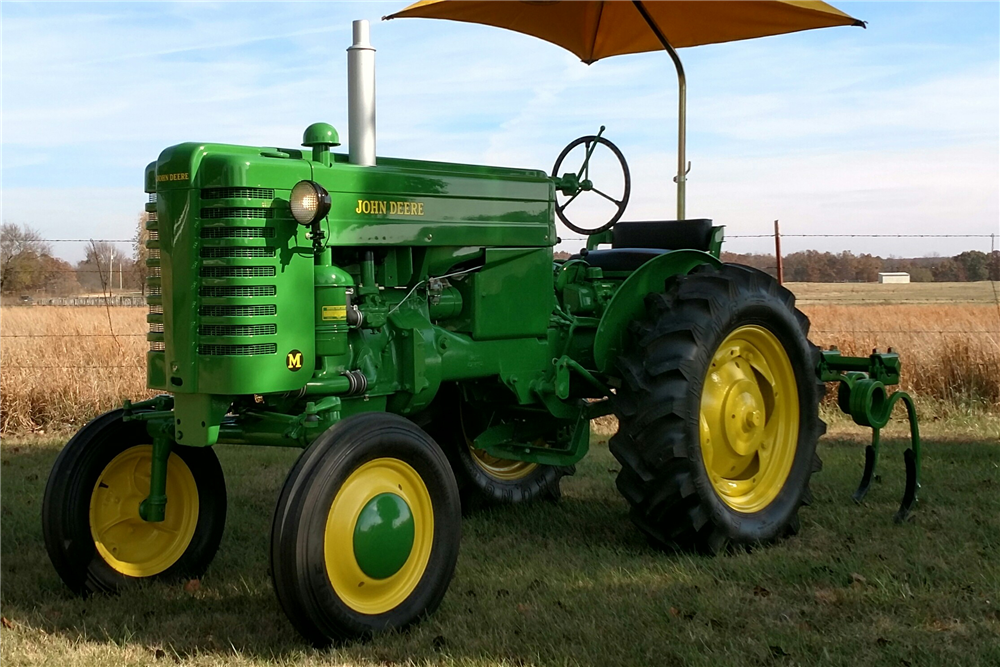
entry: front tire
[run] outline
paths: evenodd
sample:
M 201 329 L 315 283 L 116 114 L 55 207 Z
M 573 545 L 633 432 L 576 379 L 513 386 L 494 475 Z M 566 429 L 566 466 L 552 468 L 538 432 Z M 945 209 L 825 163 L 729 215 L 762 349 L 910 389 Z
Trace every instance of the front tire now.
M 55 462 L 46 487 L 42 510 L 43 534 L 49 557 L 63 581 L 76 593 L 115 592 L 141 580 L 191 578 L 202 576 L 218 550 L 225 523 L 227 501 L 223 471 L 212 449 L 172 445 L 167 467 L 167 503 L 164 522 L 146 522 L 138 515 L 139 504 L 148 495 L 152 445 L 144 422 L 123 422 L 121 409 L 102 415 L 83 427 L 66 445 Z
M 289 474 L 277 504 L 271 536 L 271 571 L 275 592 L 290 621 L 301 634 L 318 646 L 367 636 L 383 630 L 403 628 L 436 609 L 447 590 L 457 562 L 461 532 L 461 510 L 457 487 L 446 457 L 430 437 L 411 422 L 394 414 L 370 413 L 348 417 L 322 434 L 302 455 Z
M 622 465 L 616 484 L 630 504 L 633 521 L 657 547 L 680 545 L 705 552 L 718 552 L 728 544 L 748 545 L 771 541 L 798 529 L 798 508 L 810 501 L 809 479 L 821 466 L 814 449 L 825 428 L 817 413 L 824 386 L 815 378 L 818 350 L 807 339 L 809 320 L 794 307 L 794 296 L 765 273 L 746 267 L 726 264 L 721 267 L 703 266 L 688 275 L 668 279 L 664 293 L 647 296 L 647 316 L 631 324 L 631 345 L 617 362 L 624 382 L 614 401 L 620 429 L 610 442 L 611 451 Z

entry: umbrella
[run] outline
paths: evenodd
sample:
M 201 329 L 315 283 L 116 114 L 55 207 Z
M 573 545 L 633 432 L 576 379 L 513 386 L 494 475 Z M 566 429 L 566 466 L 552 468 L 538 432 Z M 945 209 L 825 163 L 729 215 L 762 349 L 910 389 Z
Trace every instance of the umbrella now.
M 679 48 L 747 39 L 833 26 L 865 26 L 862 22 L 823 2 L 798 0 L 688 0 L 619 2 L 605 1 L 557 1 L 421 0 L 384 19 L 415 17 L 446 19 L 496 26 L 534 36 L 566 48 L 588 64 L 610 56 L 666 49 L 674 63 L 679 81 L 679 119 L 677 197 L 678 220 L 685 218 L 685 181 L 689 167 L 685 155 L 686 115 L 686 80 L 682 64 L 675 49 Z

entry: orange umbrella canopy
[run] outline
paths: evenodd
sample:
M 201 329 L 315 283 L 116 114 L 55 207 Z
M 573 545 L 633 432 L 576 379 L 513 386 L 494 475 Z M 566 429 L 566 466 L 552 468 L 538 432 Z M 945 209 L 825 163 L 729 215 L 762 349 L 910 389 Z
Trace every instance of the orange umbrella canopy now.
M 454 20 L 500 27 L 536 37 L 566 48 L 587 64 L 611 56 L 660 50 L 665 48 L 643 15 L 648 16 L 671 46 L 678 48 L 733 41 L 835 26 L 865 26 L 862 22 L 824 2 L 799 0 L 681 0 L 634 2 L 590 1 L 509 1 L 423 0 L 385 18 L 423 17 Z
M 609 56 L 664 50 L 669 54 L 677 70 L 679 86 L 677 174 L 677 218 L 685 219 L 686 182 L 689 165 L 686 160 L 686 80 L 682 64 L 676 52 L 677 48 L 727 42 L 836 26 L 861 26 L 865 24 L 824 2 L 805 0 L 672 0 L 664 1 L 530 0 L 508 1 L 469 0 L 421 0 L 384 19 L 412 17 L 446 19 L 500 27 L 539 38 L 567 49 L 588 64 Z

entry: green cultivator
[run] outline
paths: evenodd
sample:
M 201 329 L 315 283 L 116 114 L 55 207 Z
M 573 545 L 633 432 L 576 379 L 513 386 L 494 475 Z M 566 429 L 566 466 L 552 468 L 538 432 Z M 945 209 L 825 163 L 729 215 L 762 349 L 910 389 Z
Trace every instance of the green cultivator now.
M 820 466 L 815 447 L 825 428 L 818 414 L 825 381 L 841 381 L 840 406 L 875 433 L 859 498 L 868 488 L 878 455 L 878 434 L 897 399 L 907 403 L 914 435 L 903 515 L 914 503 L 920 454 L 912 401 L 903 393 L 887 396 L 884 386 L 898 381 L 899 358 L 891 354 L 856 359 L 820 351 L 807 340 L 809 325 L 791 293 L 764 272 L 719 261 L 724 230 L 707 219 L 620 222 L 629 199 L 629 172 L 620 151 L 600 134 L 576 140 L 549 174 L 538 171 L 375 157 L 373 53 L 364 22 L 357 22 L 350 60 L 351 145 L 349 155 L 333 153 L 339 134 L 324 122 L 306 128 L 302 149 L 187 143 L 168 148 L 145 170 L 150 258 L 148 385 L 166 394 L 102 415 L 79 431 L 58 457 L 45 492 L 43 519 L 47 550 L 62 579 L 77 593 L 110 592 L 150 578 L 200 576 L 219 547 L 226 514 L 226 484 L 213 445 L 303 448 L 282 489 L 273 516 L 270 559 L 275 592 L 294 626 L 317 645 L 407 625 L 437 607 L 447 590 L 458 557 L 462 502 L 514 503 L 558 495 L 560 481 L 588 451 L 591 418 L 613 413 L 620 423 L 610 449 L 622 466 L 616 482 L 637 528 L 657 547 L 681 546 L 704 552 L 773 541 L 798 529 L 798 508 L 810 501 L 809 478 Z M 588 247 L 566 261 L 554 260 L 557 217 L 589 237 Z M 587 226 L 572 214 L 588 196 L 613 202 L 607 219 Z M 591 163 L 601 155 L 612 157 L 623 173 L 616 190 L 591 176 Z M 582 148 L 582 162 L 570 164 L 573 147 Z

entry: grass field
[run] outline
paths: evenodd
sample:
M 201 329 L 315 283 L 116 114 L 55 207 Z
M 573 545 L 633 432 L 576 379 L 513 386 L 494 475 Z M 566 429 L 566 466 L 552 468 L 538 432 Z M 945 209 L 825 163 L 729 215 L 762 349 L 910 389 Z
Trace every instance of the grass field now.
M 230 495 L 230 513 L 220 553 L 197 589 L 182 582 L 152 584 L 116 598 L 76 599 L 64 588 L 44 554 L 39 516 L 42 488 L 61 441 L 3 439 L 0 451 L 3 474 L 2 609 L 4 620 L 0 658 L 4 666 L 37 665 L 67 667 L 127 665 L 554 665 L 637 666 L 724 665 L 931 665 L 994 666 L 1000 661 L 1000 422 L 928 424 L 922 500 L 913 520 L 901 526 L 890 521 L 902 490 L 901 440 L 888 438 L 883 477 L 860 507 L 849 500 L 863 465 L 858 429 L 840 425 L 820 445 L 826 468 L 814 477 L 815 504 L 803 510 L 801 534 L 769 548 L 713 558 L 655 552 L 630 525 L 613 481 L 618 466 L 599 438 L 574 477 L 563 480 L 563 501 L 479 511 L 465 519 L 460 566 L 438 613 L 409 631 L 321 652 L 306 647 L 285 619 L 270 587 L 267 552 L 272 505 L 296 452 L 219 447 Z

